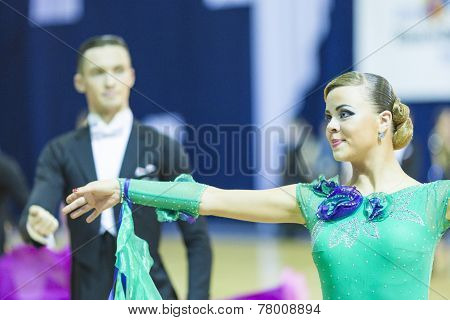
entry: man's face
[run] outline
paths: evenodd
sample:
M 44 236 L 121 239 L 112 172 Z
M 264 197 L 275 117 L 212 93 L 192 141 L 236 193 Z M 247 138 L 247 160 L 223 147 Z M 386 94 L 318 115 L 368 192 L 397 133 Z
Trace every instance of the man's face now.
M 101 115 L 115 113 L 127 107 L 129 102 L 130 91 L 134 83 L 135 77 L 133 68 L 131 66 L 131 60 L 128 51 L 123 47 L 116 45 L 107 45 L 89 49 L 85 52 L 81 70 L 75 75 L 75 85 L 78 91 L 85 94 L 88 102 L 89 111 L 97 113 Z

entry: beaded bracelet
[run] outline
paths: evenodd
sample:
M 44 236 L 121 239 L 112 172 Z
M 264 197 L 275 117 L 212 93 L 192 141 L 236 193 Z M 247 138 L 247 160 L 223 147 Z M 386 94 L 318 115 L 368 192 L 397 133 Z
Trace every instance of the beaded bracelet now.
M 118 179 L 118 180 L 120 187 L 120 203 L 123 203 L 124 197 L 124 187 L 122 181 L 122 179 Z

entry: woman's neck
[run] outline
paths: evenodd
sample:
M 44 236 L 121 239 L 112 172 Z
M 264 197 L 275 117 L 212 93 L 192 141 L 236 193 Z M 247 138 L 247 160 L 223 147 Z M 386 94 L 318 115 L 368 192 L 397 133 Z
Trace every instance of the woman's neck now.
M 408 184 L 410 185 L 414 183 L 414 180 L 408 176 L 406 174 L 402 169 L 393 152 L 389 155 L 385 155 L 384 157 L 367 157 L 365 161 L 360 163 L 352 163 L 352 168 L 353 172 L 349 182 L 347 185 L 355 185 L 363 195 L 375 192 L 384 192 L 391 193 L 403 188 Z

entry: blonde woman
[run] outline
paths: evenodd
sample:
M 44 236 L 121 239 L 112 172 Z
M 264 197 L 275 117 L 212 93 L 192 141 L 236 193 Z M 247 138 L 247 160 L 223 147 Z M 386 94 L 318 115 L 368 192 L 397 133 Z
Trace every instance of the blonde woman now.
M 152 182 L 120 179 L 94 182 L 75 190 L 67 199 L 68 204 L 63 210 L 73 218 L 77 218 L 89 211 L 94 210 L 86 220 L 91 223 L 101 212 L 125 199 L 134 203 L 157 207 L 166 219 L 186 218 L 186 212 L 195 217 L 199 215 L 211 215 L 255 222 L 304 224 L 312 234 L 312 254 L 319 273 L 324 299 L 427 299 L 434 250 L 442 235 L 450 226 L 450 215 L 446 213 L 450 186 L 450 180 L 421 184 L 404 173 L 394 155 L 394 150 L 405 147 L 412 139 L 413 125 L 409 115 L 409 108 L 400 101 L 387 81 L 383 77 L 368 73 L 348 72 L 334 79 L 325 87 L 324 94 L 326 105 L 324 113 L 327 120 L 326 135 L 336 161 L 351 162 L 353 172 L 349 181 L 338 181 L 338 176 L 329 180 L 321 177 L 309 184 L 300 183 L 267 190 L 224 190 L 197 183 L 184 176 L 174 182 Z

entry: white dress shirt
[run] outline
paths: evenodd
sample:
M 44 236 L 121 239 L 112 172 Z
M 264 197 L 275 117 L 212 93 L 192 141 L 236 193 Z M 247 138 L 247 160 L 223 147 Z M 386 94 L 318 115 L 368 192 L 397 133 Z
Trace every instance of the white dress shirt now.
M 128 144 L 133 122 L 133 115 L 130 109 L 126 108 L 115 115 L 115 116 L 109 123 L 105 123 L 98 114 L 90 113 L 87 118 L 90 130 L 92 149 L 96 172 L 98 180 L 118 178 L 120 173 L 124 155 Z M 107 231 L 113 235 L 117 234 L 113 209 L 109 208 L 101 214 L 101 218 L 100 235 Z

